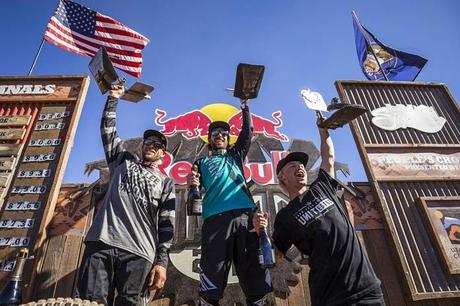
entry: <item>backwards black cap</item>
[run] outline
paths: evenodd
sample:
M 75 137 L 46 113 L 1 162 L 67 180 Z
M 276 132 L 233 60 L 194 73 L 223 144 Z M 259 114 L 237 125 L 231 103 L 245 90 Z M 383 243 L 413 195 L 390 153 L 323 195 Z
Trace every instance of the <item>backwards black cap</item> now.
M 297 161 L 301 163 L 305 166 L 307 165 L 309 158 L 309 157 L 306 153 L 300 152 L 291 152 L 284 158 L 280 160 L 277 166 L 276 171 L 277 175 L 278 175 L 286 164 L 293 161 Z

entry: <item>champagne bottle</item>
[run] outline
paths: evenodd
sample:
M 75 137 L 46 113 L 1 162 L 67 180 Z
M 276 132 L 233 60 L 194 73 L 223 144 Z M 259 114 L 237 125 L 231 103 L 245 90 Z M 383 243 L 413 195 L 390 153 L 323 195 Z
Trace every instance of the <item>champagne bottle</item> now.
M 259 257 L 259 263 L 263 269 L 269 268 L 273 268 L 275 265 L 274 251 L 272 245 L 265 228 L 260 232 L 259 241 L 259 251 L 258 249 Z
M 197 216 L 202 214 L 202 198 L 201 193 L 198 186 L 193 186 L 189 189 L 187 199 L 187 215 L 190 216 Z M 193 165 L 193 167 L 192 171 L 197 172 L 198 172 L 198 168 L 197 165 Z
M 22 303 L 22 289 L 21 285 L 22 281 L 22 275 L 25 262 L 28 257 L 28 248 L 23 248 L 18 251 L 15 267 L 13 273 L 10 278 L 7 284 L 3 289 L 0 294 L 0 306 L 16 306 Z

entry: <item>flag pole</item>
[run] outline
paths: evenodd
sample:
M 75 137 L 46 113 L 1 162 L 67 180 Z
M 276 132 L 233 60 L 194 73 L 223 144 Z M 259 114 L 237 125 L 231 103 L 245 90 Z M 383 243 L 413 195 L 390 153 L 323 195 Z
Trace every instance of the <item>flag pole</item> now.
M 36 63 L 41 52 L 44 44 L 45 43 L 45 39 L 43 36 L 43 38 L 38 49 L 32 64 L 29 71 L 28 76 L 31 76 L 32 73 L 34 68 L 35 68 Z M 61 1 L 62 0 L 58 0 L 58 7 L 59 9 L 59 5 Z M 45 30 L 46 32 L 46 27 Z
M 31 76 L 33 70 L 35 66 L 42 49 L 45 41 L 45 39 L 43 38 L 39 47 L 36 54 L 33 62 L 31 66 L 29 71 L 28 76 Z
M 364 35 L 367 31 L 363 28 L 354 10 L 352 11 L 352 15 L 358 25 L 361 29 L 361 31 L 363 34 L 363 36 L 365 39 L 370 48 L 373 55 L 386 81 L 389 81 L 384 69 L 382 67 L 373 49 L 369 40 L 368 39 L 367 35 Z

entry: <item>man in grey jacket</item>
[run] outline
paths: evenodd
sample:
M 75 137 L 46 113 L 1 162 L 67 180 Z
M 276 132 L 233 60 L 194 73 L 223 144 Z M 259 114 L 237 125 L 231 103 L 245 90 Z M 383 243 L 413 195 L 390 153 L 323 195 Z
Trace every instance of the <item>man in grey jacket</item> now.
M 175 200 L 174 182 L 159 171 L 158 165 L 166 150 L 167 140 L 163 134 L 155 130 L 146 130 L 143 135 L 142 156 L 141 160 L 124 149 L 116 129 L 116 109 L 119 97 L 123 94 L 124 88 L 120 86 L 109 93 L 101 121 L 101 133 L 105 153 L 110 172 L 110 180 L 108 190 L 85 239 L 86 246 L 80 269 L 78 288 L 78 296 L 107 305 L 137 305 L 145 288 L 162 288 L 166 279 L 166 270 L 168 263 L 168 254 L 174 234 Z

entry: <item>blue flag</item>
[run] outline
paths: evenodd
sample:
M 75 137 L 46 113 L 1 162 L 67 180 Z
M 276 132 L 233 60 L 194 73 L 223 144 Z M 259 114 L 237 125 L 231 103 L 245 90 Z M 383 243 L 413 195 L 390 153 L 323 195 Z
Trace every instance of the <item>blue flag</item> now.
M 385 80 L 385 75 L 388 80 L 399 81 L 414 81 L 421 70 L 427 61 L 425 58 L 393 49 L 384 45 L 377 38 L 361 25 L 355 13 L 353 11 L 353 23 L 355 36 L 355 40 L 358 58 L 363 72 L 368 80 Z

